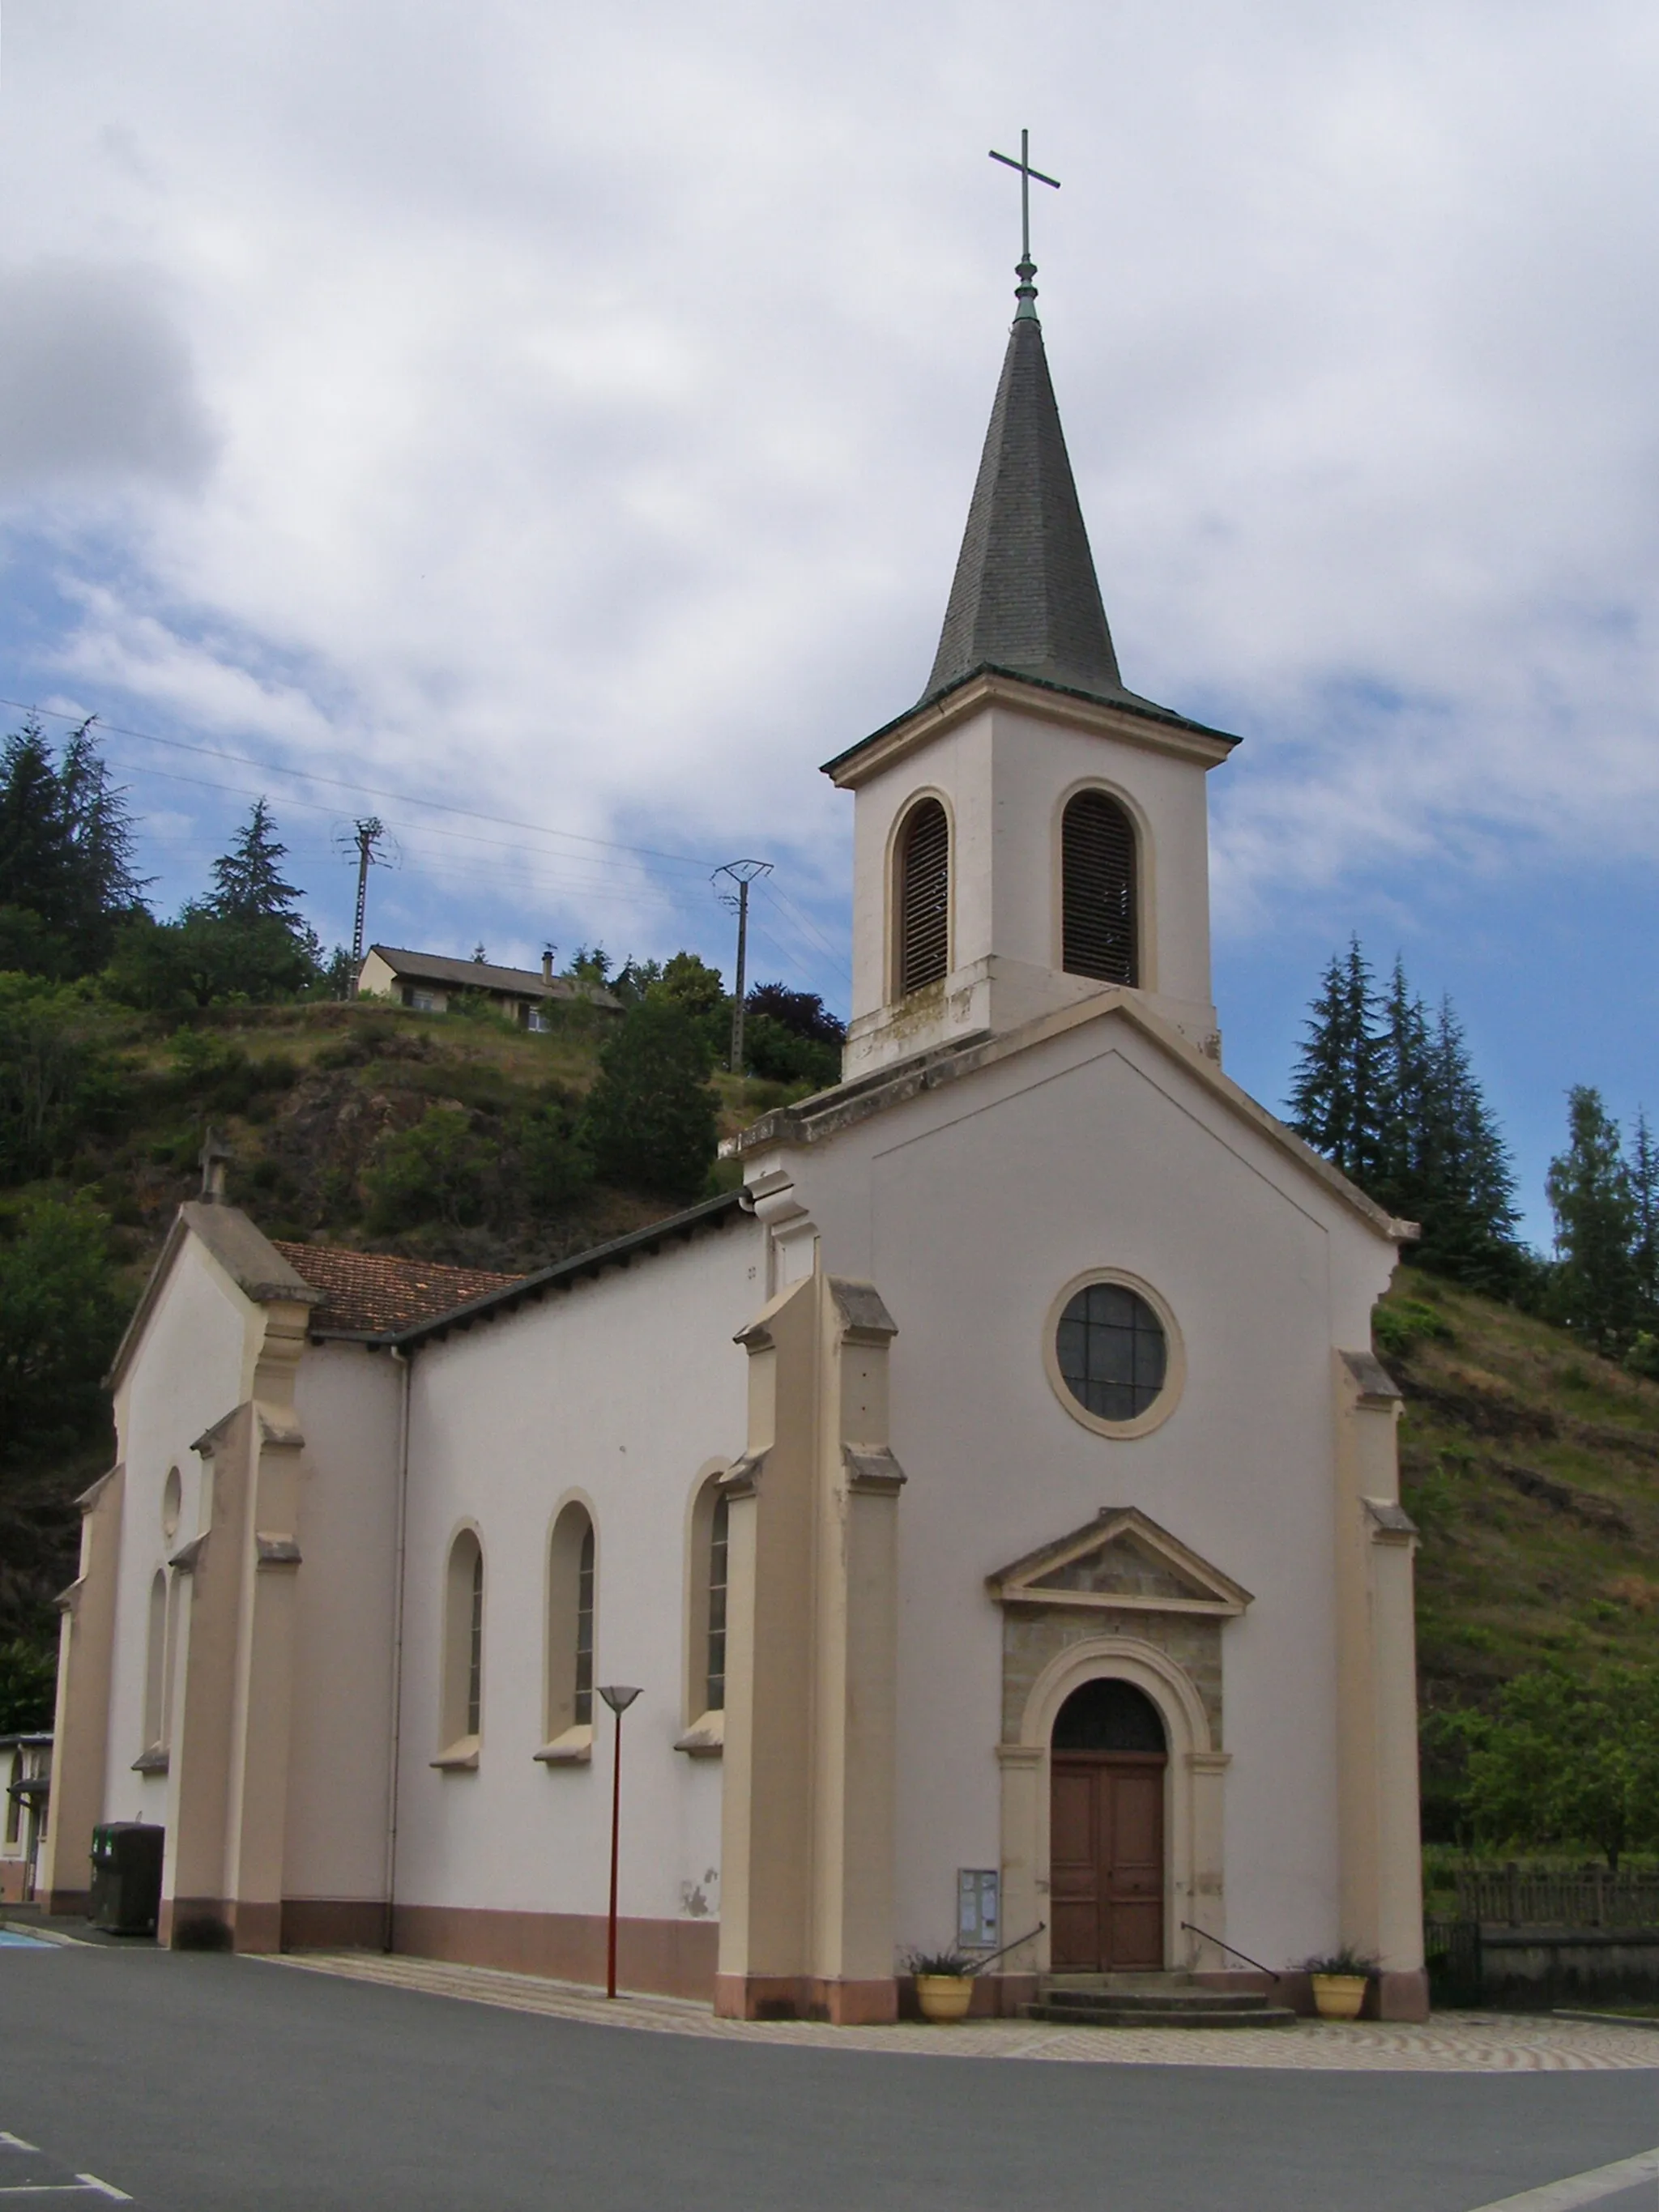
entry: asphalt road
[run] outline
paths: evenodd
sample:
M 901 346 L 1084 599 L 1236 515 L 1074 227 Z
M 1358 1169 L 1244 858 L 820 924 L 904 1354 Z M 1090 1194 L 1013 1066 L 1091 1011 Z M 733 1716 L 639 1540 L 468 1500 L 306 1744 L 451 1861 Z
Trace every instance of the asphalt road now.
M 0 2204 L 97 2203 L 115 2190 L 155 2212 L 1466 2212 L 1659 2145 L 1659 2072 L 1491 2075 L 1162 2069 L 825 2051 L 589 2027 L 225 1957 L 142 1950 L 4 1948 L 0 1967 Z M 1651 2212 L 1659 2185 L 1605 2197 L 1603 2212 Z

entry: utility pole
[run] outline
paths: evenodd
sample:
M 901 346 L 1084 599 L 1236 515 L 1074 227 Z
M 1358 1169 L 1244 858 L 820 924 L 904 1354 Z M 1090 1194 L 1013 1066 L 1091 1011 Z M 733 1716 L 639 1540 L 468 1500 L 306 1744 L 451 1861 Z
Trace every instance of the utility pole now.
M 750 859 L 722 865 L 711 878 L 723 904 L 738 914 L 738 939 L 730 1065 L 731 1073 L 740 1075 L 743 1070 L 748 903 L 750 886 L 755 880 L 772 872 L 772 863 Z M 735 890 L 721 891 L 717 889 L 723 876 L 737 885 Z
M 344 841 L 347 853 L 355 848 L 357 856 L 358 875 L 352 951 L 353 970 L 351 994 L 355 996 L 363 955 L 368 881 L 370 866 L 383 859 L 380 848 L 386 836 L 385 826 L 378 817 L 358 818 L 349 838 Z

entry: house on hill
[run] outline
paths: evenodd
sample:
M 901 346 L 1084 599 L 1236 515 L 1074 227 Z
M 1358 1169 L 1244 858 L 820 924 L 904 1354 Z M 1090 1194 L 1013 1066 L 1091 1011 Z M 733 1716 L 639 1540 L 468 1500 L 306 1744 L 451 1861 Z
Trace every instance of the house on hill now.
M 465 994 L 483 996 L 520 1026 L 535 1031 L 549 1027 L 549 1010 L 560 1004 L 586 1002 L 609 1014 L 624 1012 L 622 1002 L 601 986 L 554 974 L 551 952 L 544 954 L 540 971 L 503 967 L 477 958 L 461 959 L 376 945 L 370 946 L 359 971 L 356 989 L 360 997 L 384 997 L 417 1012 L 444 1012 L 453 998 Z
M 1306 1989 L 1295 1962 L 1346 1943 L 1381 1960 L 1375 2001 L 1389 2018 L 1423 2014 L 1411 1527 L 1398 1498 L 1395 1387 L 1371 1353 L 1370 1315 L 1409 1234 L 1225 1075 L 1210 978 L 1206 787 L 1237 741 L 1126 688 L 1106 622 L 1026 266 L 933 670 L 916 703 L 828 763 L 854 808 L 854 1000 L 842 1080 L 743 1133 L 740 1188 L 553 1268 L 496 1281 L 270 1242 L 216 1180 L 179 1215 L 114 1364 L 118 1462 L 86 1496 L 80 1574 L 64 1599 L 52 1818 L 41 1880 L 59 1910 L 84 1895 L 94 1823 L 137 1817 L 165 1828 L 161 1940 L 272 1948 L 355 1942 L 592 1982 L 602 1978 L 617 1729 L 599 1693 L 629 1685 L 620 1874 L 623 1984 L 703 1998 L 726 2014 L 893 2018 L 907 1948 L 961 1945 L 987 1961 L 975 2003 L 1012 2012 L 1058 1975 L 1146 1974 L 1171 2007 Z

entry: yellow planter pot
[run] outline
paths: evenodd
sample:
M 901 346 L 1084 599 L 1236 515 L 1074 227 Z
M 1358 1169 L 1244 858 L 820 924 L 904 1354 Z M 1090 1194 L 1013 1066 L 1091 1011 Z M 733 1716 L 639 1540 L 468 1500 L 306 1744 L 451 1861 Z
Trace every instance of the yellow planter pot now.
M 952 2022 L 963 2020 L 969 2009 L 973 1983 L 968 1976 L 916 1975 L 915 1985 L 920 2008 L 924 2018 L 933 2022 Z
M 1363 1975 L 1312 1975 L 1311 1979 L 1316 2009 L 1322 2020 L 1351 2020 L 1358 2018 L 1362 2009 L 1369 1978 Z

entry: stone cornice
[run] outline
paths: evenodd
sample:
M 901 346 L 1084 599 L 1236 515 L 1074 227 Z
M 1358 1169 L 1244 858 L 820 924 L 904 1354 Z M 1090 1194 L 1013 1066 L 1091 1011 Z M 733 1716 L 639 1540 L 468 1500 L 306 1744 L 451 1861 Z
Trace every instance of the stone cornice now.
M 940 697 L 924 702 L 824 764 L 822 770 L 841 788 L 852 788 L 988 707 L 1001 707 L 1207 767 L 1224 763 L 1240 740 L 1130 698 L 1114 704 L 994 669 L 981 669 Z

